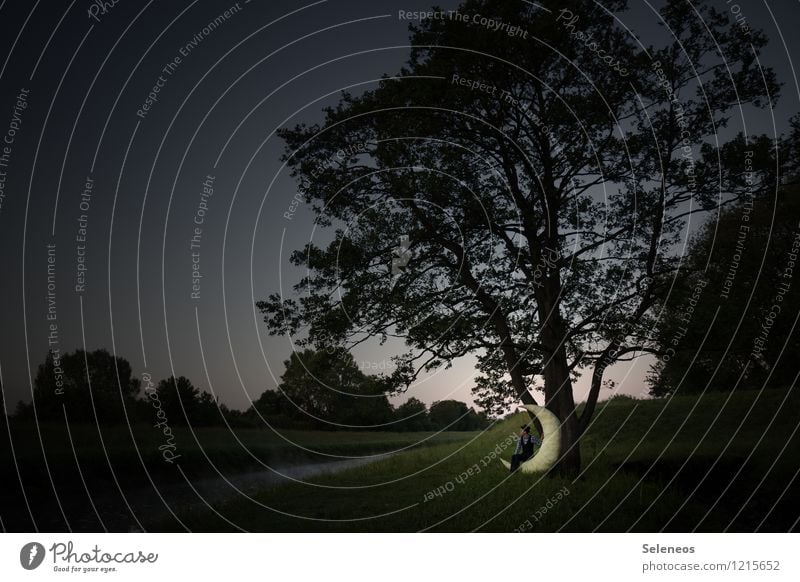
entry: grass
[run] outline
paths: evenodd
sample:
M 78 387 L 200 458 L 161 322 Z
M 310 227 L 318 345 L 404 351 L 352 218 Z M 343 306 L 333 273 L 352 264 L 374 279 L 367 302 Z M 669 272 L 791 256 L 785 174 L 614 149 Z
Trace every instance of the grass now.
M 343 472 L 309 479 L 307 484 L 295 484 L 263 490 L 250 500 L 241 499 L 217 505 L 214 509 L 239 528 L 251 531 L 656 531 L 785 531 L 795 528 L 800 512 L 800 485 L 797 479 L 800 436 L 795 432 L 800 424 L 800 398 L 783 391 L 720 393 L 647 401 L 618 398 L 601 404 L 581 445 L 584 470 L 578 477 L 508 475 L 496 459 L 483 466 L 480 460 L 505 441 L 521 421 L 513 417 L 470 439 L 431 446 Z M 180 516 L 183 522 L 194 531 L 227 531 L 235 528 L 209 510 Z M 158 530 L 178 529 L 174 522 L 159 522 Z
M 181 455 L 184 468 L 191 473 L 203 472 L 207 456 L 219 466 L 242 470 L 258 464 L 259 460 L 275 464 L 296 462 L 302 460 L 319 460 L 328 455 L 338 458 L 342 456 L 362 456 L 366 454 L 406 450 L 411 447 L 464 439 L 464 433 L 452 432 L 439 434 L 431 432 L 404 433 L 386 432 L 340 432 L 282 429 L 275 431 L 264 429 L 228 429 L 223 427 L 201 428 L 176 427 L 174 431 L 175 453 Z M 78 452 L 79 460 L 91 470 L 93 465 L 105 465 L 106 453 L 110 459 L 138 462 L 139 457 L 154 470 L 163 460 L 159 448 L 168 441 L 161 431 L 145 424 L 99 428 L 89 425 L 72 425 L 68 431 L 63 424 L 46 423 L 37 428 L 34 424 L 17 425 L 12 432 L 17 461 L 23 465 L 38 464 L 42 458 L 42 447 L 39 443 L 39 432 L 49 461 L 55 465 L 74 461 L 73 448 Z M 0 451 L 0 459 L 10 460 L 11 448 Z
M 4 477 L 0 499 L 0 521 L 6 529 L 21 531 L 33 529 L 17 476 L 18 471 L 34 513 L 37 527 L 56 531 L 66 529 L 66 522 L 73 522 L 75 516 L 86 512 L 88 501 L 86 490 L 92 495 L 100 495 L 119 486 L 128 492 L 150 486 L 150 479 L 159 486 L 184 481 L 182 473 L 191 479 L 218 475 L 217 471 L 229 476 L 260 468 L 266 463 L 273 467 L 313 462 L 317 463 L 348 456 L 361 457 L 388 451 L 402 451 L 466 439 L 469 433 L 441 433 L 346 432 L 252 429 L 201 428 L 192 430 L 182 427 L 174 427 L 174 453 L 181 456 L 175 465 L 165 462 L 159 447 L 168 442 L 162 431 L 145 424 L 99 428 L 89 425 L 71 425 L 68 430 L 64 424 L 44 423 L 37 428 L 35 424 L 12 424 L 13 455 L 6 426 L 0 427 L 0 463 Z

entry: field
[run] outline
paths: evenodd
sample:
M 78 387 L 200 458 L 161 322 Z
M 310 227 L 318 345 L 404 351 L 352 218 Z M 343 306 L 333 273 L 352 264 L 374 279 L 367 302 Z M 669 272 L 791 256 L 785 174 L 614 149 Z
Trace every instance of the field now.
M 260 491 L 252 500 L 241 499 L 219 504 L 209 510 L 159 522 L 158 529 L 208 531 L 475 531 L 785 531 L 796 528 L 800 510 L 800 486 L 796 477 L 800 468 L 799 399 L 790 393 L 770 391 L 682 396 L 648 402 L 619 397 L 600 405 L 593 424 L 583 443 L 584 471 L 576 478 L 508 475 L 496 460 L 483 461 L 518 425 L 521 417 L 509 419 L 465 441 L 428 447 L 350 470 L 309 479 L 309 484 L 294 484 Z
M 94 513 L 94 504 L 118 515 L 124 508 L 124 497 L 150 496 L 156 500 L 164 489 L 172 491 L 172 497 L 184 497 L 193 493 L 176 489 L 178 485 L 213 479 L 220 480 L 270 467 L 284 467 L 312 463 L 340 462 L 350 457 L 358 458 L 387 452 L 394 453 L 465 439 L 470 433 L 440 433 L 343 432 L 252 429 L 199 428 L 195 429 L 176 427 L 171 441 L 160 431 L 148 425 L 105 427 L 100 430 L 90 425 L 74 425 L 69 428 L 58 424 L 12 424 L 13 449 L 8 443 L 9 432 L 4 425 L 0 431 L 0 464 L 4 476 L 0 499 L 0 524 L 8 531 L 44 530 L 61 531 L 70 529 L 94 531 L 118 522 L 100 513 L 100 519 L 87 519 L 85 515 Z M 171 463 L 165 461 L 164 450 L 170 450 L 175 457 Z M 20 478 L 25 485 L 25 497 L 19 486 Z M 148 520 L 155 516 L 145 515 L 140 519 Z
M 149 426 L 104 428 L 102 444 L 94 427 L 45 425 L 40 428 L 48 462 L 45 466 L 36 426 L 13 426 L 15 459 L 6 443 L 0 443 L 0 462 L 5 467 L 0 516 L 4 530 L 151 531 L 695 531 L 796 531 L 800 514 L 800 435 L 800 398 L 785 390 L 687 396 L 645 401 L 619 397 L 601 404 L 582 444 L 583 470 L 577 477 L 508 475 L 496 457 L 510 458 L 512 434 L 524 416 L 505 419 L 483 433 L 368 433 L 211 429 L 175 430 L 175 453 L 181 457 L 171 465 L 162 458 L 163 434 Z M 271 467 L 346 466 L 350 457 L 367 457 L 388 451 L 394 454 L 357 467 L 265 484 L 266 464 Z M 17 470 L 25 485 L 25 498 L 17 486 Z M 231 486 L 245 483 L 240 494 Z

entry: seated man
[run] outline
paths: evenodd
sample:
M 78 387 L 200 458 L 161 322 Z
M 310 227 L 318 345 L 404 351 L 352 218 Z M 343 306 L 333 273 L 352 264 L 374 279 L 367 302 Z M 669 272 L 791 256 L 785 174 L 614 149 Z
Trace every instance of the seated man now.
M 511 472 L 514 472 L 519 466 L 523 462 L 531 458 L 534 453 L 534 445 L 537 444 L 538 440 L 530 434 L 530 425 L 522 425 L 520 435 L 515 452 L 512 456 L 511 463 Z

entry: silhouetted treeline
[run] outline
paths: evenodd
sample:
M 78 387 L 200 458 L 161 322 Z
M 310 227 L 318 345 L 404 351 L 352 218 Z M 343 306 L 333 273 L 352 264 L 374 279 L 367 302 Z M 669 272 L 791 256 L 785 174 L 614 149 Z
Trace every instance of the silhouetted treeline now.
M 384 420 L 383 424 L 375 425 L 375 417 L 366 417 L 359 419 L 356 413 L 349 414 L 340 420 L 349 420 L 352 424 L 336 424 L 336 420 L 310 418 L 283 393 L 276 390 L 267 390 L 241 418 L 253 426 L 263 425 L 265 421 L 273 426 L 281 428 L 335 429 L 348 430 L 364 429 L 400 432 L 452 430 L 453 431 L 466 431 L 479 430 L 488 426 L 489 421 L 485 413 L 478 413 L 471 409 L 463 402 L 455 400 L 447 400 L 434 402 L 430 409 L 421 401 L 413 397 L 403 404 L 395 408 L 387 402 L 385 407 L 381 405 L 380 418 Z
M 333 430 L 380 430 L 384 431 L 477 430 L 489 425 L 486 415 L 469 409 L 465 403 L 454 400 L 435 402 L 429 410 L 424 403 L 413 397 L 397 408 L 389 403 L 390 384 L 384 377 L 363 374 L 348 351 L 328 352 L 308 350 L 291 355 L 278 390 L 267 390 L 245 411 L 231 409 L 207 392 L 199 389 L 186 376 L 171 377 L 157 381 L 144 374 L 141 379 L 134 376 L 129 362 L 102 349 L 89 352 L 81 350 L 61 355 L 49 353 L 37 372 L 32 403 L 19 402 L 13 419 L 20 421 L 64 421 L 105 425 L 164 422 L 172 426 L 207 426 L 264 427 Z

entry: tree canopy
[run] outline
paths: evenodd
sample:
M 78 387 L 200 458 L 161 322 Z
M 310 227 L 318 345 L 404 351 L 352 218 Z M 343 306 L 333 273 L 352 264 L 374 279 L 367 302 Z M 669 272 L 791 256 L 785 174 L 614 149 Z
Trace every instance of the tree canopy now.
M 155 393 L 166 416 L 170 422 L 179 425 L 205 426 L 220 425 L 224 423 L 223 416 L 229 412 L 225 404 L 219 404 L 212 395 L 195 387 L 189 379 L 183 376 L 176 377 L 172 376 L 160 381 L 155 389 Z
M 659 396 L 676 392 L 729 391 L 734 389 L 793 386 L 798 369 L 793 358 L 800 350 L 800 333 L 797 328 L 796 316 L 800 311 L 800 288 L 794 278 L 800 264 L 800 197 L 796 184 L 781 189 L 776 197 L 761 197 L 743 201 L 722 211 L 719 217 L 708 221 L 698 233 L 685 259 L 687 276 L 679 278 L 665 304 L 657 335 L 662 346 L 662 355 L 649 377 L 652 393 Z
M 102 349 L 89 352 L 80 349 L 73 352 L 61 354 L 48 353 L 43 363 L 39 365 L 34 384 L 33 401 L 32 405 L 19 405 L 18 416 L 25 418 L 36 415 L 36 419 L 111 424 L 123 422 L 134 410 L 136 397 L 142 383 L 132 375 L 131 364 L 123 358 L 117 357 Z
M 487 423 L 485 415 L 478 414 L 474 410 L 470 410 L 464 402 L 453 400 L 435 401 L 430 408 L 429 415 L 431 427 L 435 429 L 466 431 L 477 430 L 485 427 Z
M 267 422 L 280 424 L 328 429 L 369 428 L 386 430 L 386 425 L 392 421 L 392 409 L 386 397 L 391 388 L 383 376 L 366 375 L 359 368 L 350 352 L 336 349 L 318 351 L 308 349 L 293 353 L 285 363 L 286 368 L 277 391 L 267 390 L 254 404 L 254 410 L 265 417 Z

